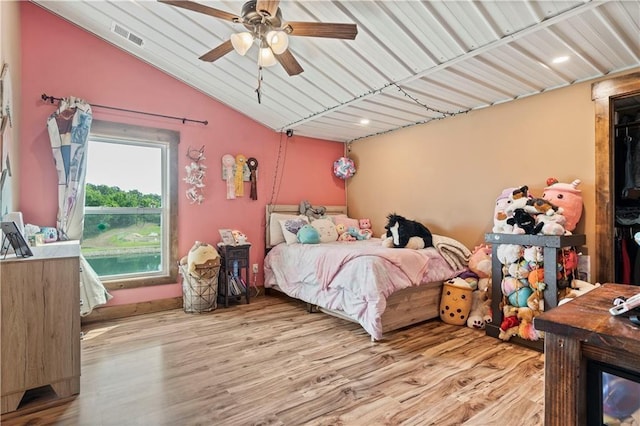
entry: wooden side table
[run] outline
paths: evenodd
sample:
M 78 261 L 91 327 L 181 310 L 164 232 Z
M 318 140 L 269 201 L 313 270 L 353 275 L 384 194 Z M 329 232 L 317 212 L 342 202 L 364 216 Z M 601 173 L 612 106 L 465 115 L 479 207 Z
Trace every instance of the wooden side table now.
M 229 274 L 234 274 L 234 263 L 236 263 L 238 277 L 244 281 L 245 285 L 244 294 L 247 304 L 250 304 L 249 280 L 250 244 L 238 245 L 228 245 L 218 244 L 217 249 L 221 257 L 221 268 L 219 278 L 219 295 L 224 301 L 224 306 L 228 308 L 229 300 L 235 298 L 239 300 L 242 295 L 234 295 L 230 294 L 229 283 Z
M 620 316 L 613 316 L 608 312 L 617 296 L 629 297 L 640 293 L 640 286 L 607 283 L 558 307 L 543 313 L 534 319 L 535 328 L 546 332 L 544 343 L 545 359 L 545 426 L 587 425 L 598 419 L 587 419 L 587 404 L 593 402 L 587 400 L 587 361 L 596 361 L 610 366 L 622 368 L 640 376 L 640 329 L 632 324 L 628 318 Z

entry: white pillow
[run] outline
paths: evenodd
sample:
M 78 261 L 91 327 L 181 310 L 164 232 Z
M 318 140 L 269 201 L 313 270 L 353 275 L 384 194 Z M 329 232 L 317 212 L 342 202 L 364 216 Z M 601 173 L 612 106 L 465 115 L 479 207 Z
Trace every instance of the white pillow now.
M 269 226 L 269 242 L 271 247 L 272 247 L 285 242 L 286 241 L 280 223 L 281 220 L 291 219 L 295 219 L 301 217 L 307 218 L 305 216 L 290 214 L 275 213 L 271 213 L 270 217 Z
M 320 235 L 320 242 L 323 243 L 335 241 L 338 239 L 338 234 L 335 225 L 331 219 L 318 219 L 311 222 L 311 225 L 317 230 Z
M 284 238 L 287 244 L 292 244 L 298 242 L 297 237 L 297 233 L 300 228 L 304 225 L 309 223 L 307 217 L 303 216 L 299 216 L 299 217 L 282 220 L 279 221 Z

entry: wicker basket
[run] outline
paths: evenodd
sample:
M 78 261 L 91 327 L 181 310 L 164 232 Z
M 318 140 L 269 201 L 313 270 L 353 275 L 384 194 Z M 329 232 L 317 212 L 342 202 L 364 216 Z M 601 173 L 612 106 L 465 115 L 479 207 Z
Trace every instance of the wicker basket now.
M 179 269 L 183 278 L 183 308 L 186 313 L 196 313 L 209 312 L 217 308 L 218 277 L 220 266 L 209 267 L 205 268 L 196 268 L 195 272 L 200 278 L 194 276 L 189 273 L 187 265 L 180 265 Z

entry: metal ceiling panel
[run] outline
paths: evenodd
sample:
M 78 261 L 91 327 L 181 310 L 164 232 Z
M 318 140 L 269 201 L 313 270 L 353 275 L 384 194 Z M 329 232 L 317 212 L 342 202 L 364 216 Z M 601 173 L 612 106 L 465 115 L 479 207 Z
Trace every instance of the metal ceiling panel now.
M 355 23 L 359 29 L 355 41 L 310 37 L 290 37 L 289 49 L 305 71 L 291 78 L 279 64 L 262 70 L 260 105 L 255 92 L 258 82 L 257 47 L 253 46 L 244 57 L 233 51 L 212 63 L 199 60 L 200 56 L 229 39 L 231 34 L 245 30 L 244 26 L 193 11 L 148 0 L 32 0 L 38 5 L 182 81 L 218 101 L 277 131 L 293 129 L 296 134 L 324 139 L 347 142 L 444 117 L 449 113 L 457 113 L 485 107 L 640 66 L 640 0 L 568 0 L 441 1 L 391 0 L 317 1 L 281 0 L 280 7 L 284 21 Z M 244 1 L 198 1 L 196 2 L 240 16 Z M 142 47 L 111 31 L 114 23 L 143 40 Z M 558 56 L 568 56 L 567 62 L 555 64 L 551 61 Z M 359 124 L 364 117 L 370 120 L 368 125 Z

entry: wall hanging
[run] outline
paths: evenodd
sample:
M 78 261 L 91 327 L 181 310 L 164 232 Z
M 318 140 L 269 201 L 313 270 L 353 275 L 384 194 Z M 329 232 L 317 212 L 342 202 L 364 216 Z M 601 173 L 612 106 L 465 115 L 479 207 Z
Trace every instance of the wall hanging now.
M 252 157 L 247 159 L 247 165 L 249 169 L 250 173 L 250 183 L 251 181 L 250 198 L 253 200 L 257 200 L 257 174 L 258 162 L 256 158 Z
M 339 178 L 343 179 L 347 179 L 353 176 L 356 172 L 355 164 L 350 158 L 346 157 L 341 157 L 335 161 L 333 167 L 334 174 Z
M 227 199 L 233 199 L 244 196 L 244 182 L 249 182 L 251 177 L 251 172 L 247 163 L 247 158 L 242 154 L 237 154 L 235 157 L 231 154 L 226 154 L 222 156 L 222 179 L 225 180 L 227 189 Z
M 204 181 L 206 166 L 202 163 L 205 158 L 204 153 L 204 145 L 199 150 L 189 147 L 187 153 L 187 157 L 192 161 L 185 167 L 187 175 L 183 180 L 192 186 L 186 190 L 186 195 L 192 204 L 196 203 L 199 204 L 203 203 L 204 197 L 202 191 L 205 186 Z

